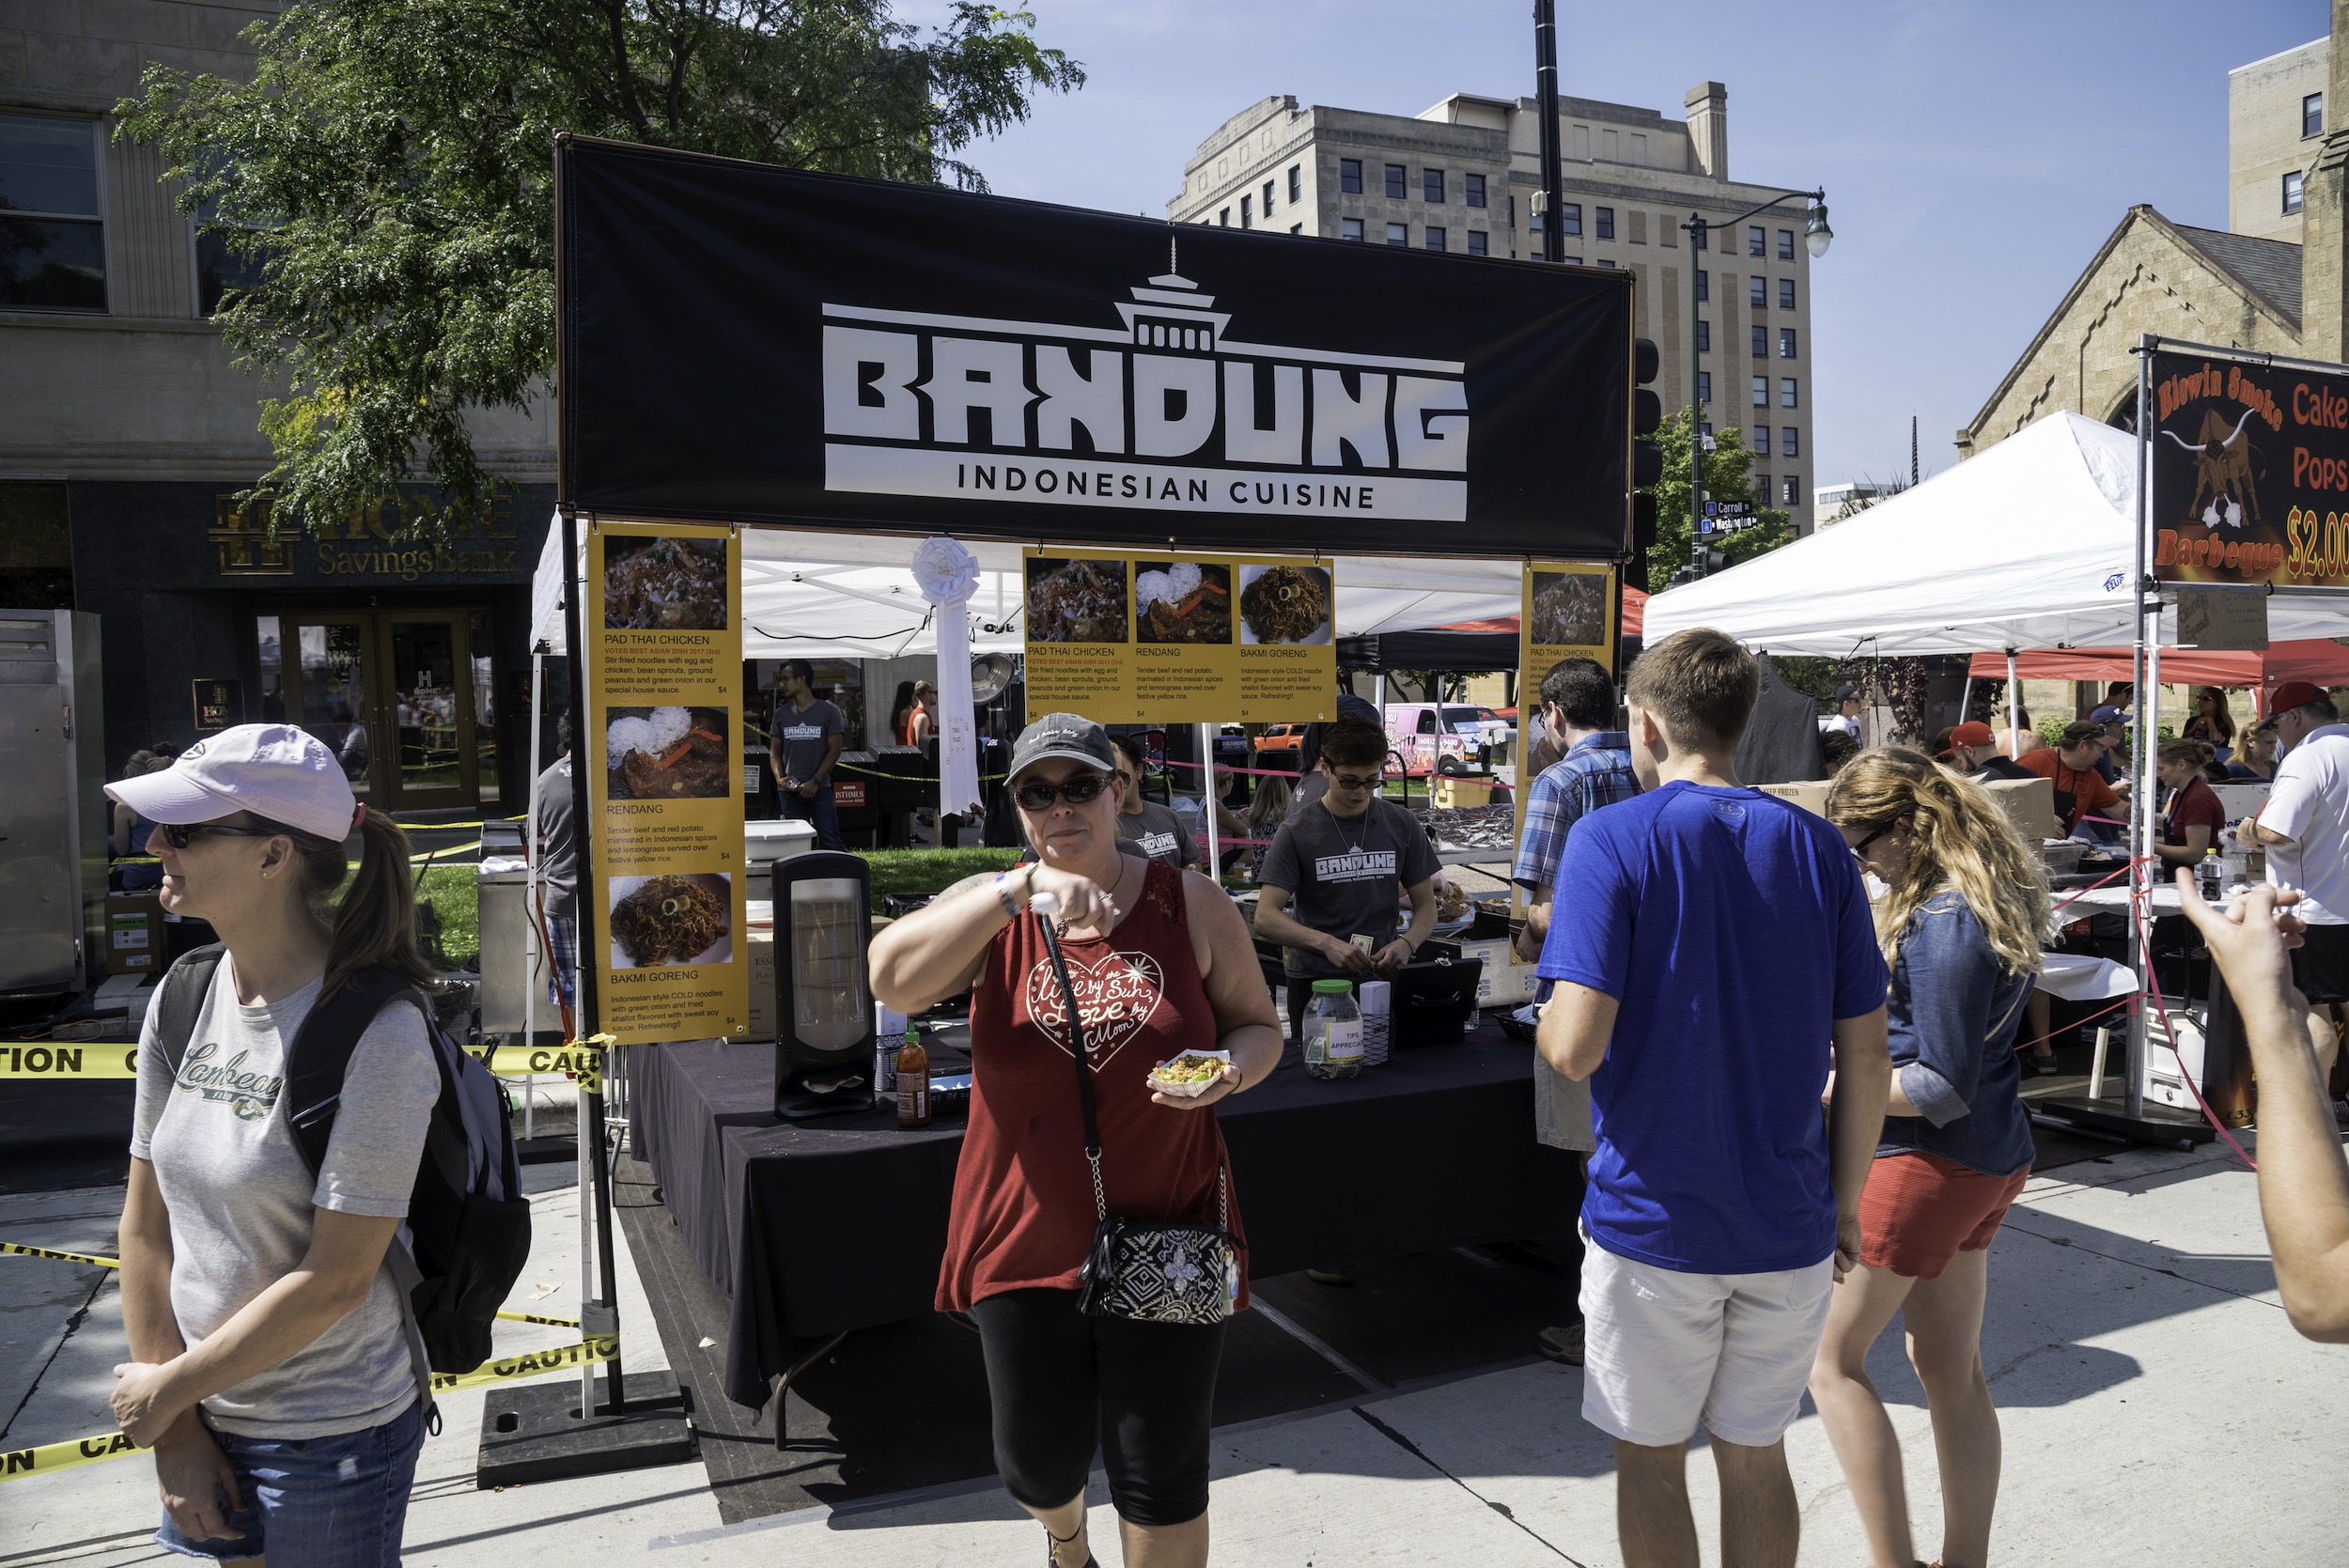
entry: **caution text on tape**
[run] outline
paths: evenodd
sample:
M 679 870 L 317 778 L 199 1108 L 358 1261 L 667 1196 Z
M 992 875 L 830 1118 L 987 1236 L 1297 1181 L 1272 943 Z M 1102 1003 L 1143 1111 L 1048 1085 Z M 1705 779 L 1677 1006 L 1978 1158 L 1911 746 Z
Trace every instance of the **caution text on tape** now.
M 0 1079 L 129 1079 L 137 1078 L 136 1043 L 54 1043 L 0 1042 Z
M 506 1046 L 473 1052 L 495 1075 L 512 1077 L 568 1075 L 577 1079 L 583 1093 L 600 1093 L 603 1062 L 601 1050 L 574 1045 L 557 1048 Z
M 12 1254 L 87 1265 L 107 1268 L 118 1268 L 120 1264 L 118 1259 L 0 1241 L 0 1254 Z

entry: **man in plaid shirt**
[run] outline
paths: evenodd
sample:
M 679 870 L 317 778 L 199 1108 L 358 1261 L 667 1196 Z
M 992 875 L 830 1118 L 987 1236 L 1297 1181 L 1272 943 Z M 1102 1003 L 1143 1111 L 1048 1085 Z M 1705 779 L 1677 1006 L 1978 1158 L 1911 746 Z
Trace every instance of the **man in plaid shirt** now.
M 1515 944 L 1517 955 L 1529 963 L 1538 960 L 1549 925 L 1557 869 L 1570 830 L 1583 815 L 1640 793 L 1626 733 L 1617 727 L 1618 702 L 1612 681 L 1605 667 L 1587 658 L 1570 658 L 1553 665 L 1539 687 L 1543 729 L 1565 753 L 1530 785 L 1512 880 L 1527 892 L 1527 921 Z M 1537 1053 L 1533 1062 L 1536 1141 L 1584 1161 L 1595 1146 L 1588 1085 L 1557 1075 Z M 1583 1360 L 1583 1326 L 1579 1321 L 1544 1329 L 1537 1347 L 1549 1358 L 1579 1366 Z M 1545 981 L 1534 1003 L 1520 1016 L 1531 1019 L 1550 989 Z

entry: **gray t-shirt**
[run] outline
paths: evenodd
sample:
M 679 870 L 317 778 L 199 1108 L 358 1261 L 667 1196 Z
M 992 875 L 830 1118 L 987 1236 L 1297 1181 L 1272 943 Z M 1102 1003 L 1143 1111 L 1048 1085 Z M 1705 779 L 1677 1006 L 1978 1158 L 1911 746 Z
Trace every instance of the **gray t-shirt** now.
M 539 858 L 544 874 L 548 915 L 556 920 L 574 920 L 576 912 L 577 842 L 574 828 L 572 759 L 567 755 L 543 771 L 537 783 L 535 800 L 537 824 L 540 841 Z
M 1159 860 L 1180 868 L 1197 863 L 1201 857 L 1195 842 L 1174 812 L 1164 805 L 1144 800 L 1139 814 L 1119 813 L 1116 831 L 1121 841 L 1138 846 L 1144 857 Z
M 1374 939 L 1374 951 L 1396 939 L 1401 890 L 1433 877 L 1439 866 L 1434 848 L 1415 818 L 1394 803 L 1373 799 L 1362 817 L 1340 819 L 1328 811 L 1325 801 L 1292 815 L 1278 831 L 1258 877 L 1262 885 L 1284 889 L 1292 894 L 1291 915 L 1307 927 L 1346 941 L 1358 934 Z M 1343 972 L 1320 955 L 1291 948 L 1285 954 L 1286 972 L 1293 976 L 1330 976 Z
M 839 707 L 819 698 L 802 712 L 786 698 L 775 705 L 772 733 L 775 744 L 781 748 L 782 777 L 803 782 L 813 780 L 825 760 L 829 737 L 844 734 L 845 722 Z
M 287 1050 L 318 996 L 318 982 L 272 1005 L 241 1005 L 225 959 L 215 975 L 175 1082 L 156 1037 L 162 1009 L 149 1007 L 140 1044 L 132 1156 L 151 1162 L 169 1216 L 173 1250 L 171 1302 L 181 1335 L 191 1349 L 302 1262 L 311 1243 L 315 1207 L 359 1216 L 405 1218 L 440 1080 L 420 1014 L 411 1004 L 389 1005 L 363 1034 L 352 1056 L 322 1167 L 314 1180 L 294 1141 L 280 1101 Z M 380 1268 L 366 1301 L 285 1361 L 202 1402 L 212 1425 L 236 1435 L 289 1441 L 373 1428 L 401 1414 L 419 1394 L 397 1288 L 387 1264 Z

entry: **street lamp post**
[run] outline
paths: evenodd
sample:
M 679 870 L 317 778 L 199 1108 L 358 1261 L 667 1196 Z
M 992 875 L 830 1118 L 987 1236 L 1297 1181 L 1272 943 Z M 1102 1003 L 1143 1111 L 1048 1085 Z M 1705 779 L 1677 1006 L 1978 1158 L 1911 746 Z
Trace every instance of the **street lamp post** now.
M 1813 260 L 1824 256 L 1832 240 L 1823 188 L 1812 191 L 1786 191 L 1722 223 L 1713 224 L 1695 211 L 1681 227 L 1689 237 L 1691 306 L 1689 409 L 1691 559 L 1688 570 L 1693 581 L 1702 559 L 1703 508 L 1703 401 L 1698 393 L 1702 361 L 1698 345 L 1703 300 L 1696 286 L 1697 256 L 1708 254 L 1708 233 L 1715 228 L 1732 231 L 1746 219 L 1793 199 L 1811 202 L 1806 220 L 1805 247 Z

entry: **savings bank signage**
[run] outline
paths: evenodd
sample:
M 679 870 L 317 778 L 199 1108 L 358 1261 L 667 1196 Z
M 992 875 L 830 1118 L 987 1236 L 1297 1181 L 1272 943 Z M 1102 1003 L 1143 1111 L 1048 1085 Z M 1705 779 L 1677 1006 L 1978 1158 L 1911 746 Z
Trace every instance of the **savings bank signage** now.
M 1632 275 L 1136 219 L 571 139 L 558 149 L 563 499 L 592 512 L 1087 544 L 1466 555 L 1616 556 L 1626 545 Z
M 2165 582 L 2349 587 L 2349 378 L 2164 350 L 2154 355 L 2153 473 L 2155 575 Z

